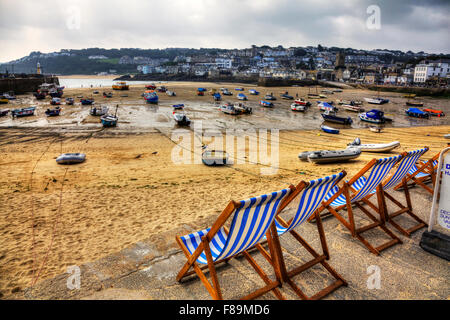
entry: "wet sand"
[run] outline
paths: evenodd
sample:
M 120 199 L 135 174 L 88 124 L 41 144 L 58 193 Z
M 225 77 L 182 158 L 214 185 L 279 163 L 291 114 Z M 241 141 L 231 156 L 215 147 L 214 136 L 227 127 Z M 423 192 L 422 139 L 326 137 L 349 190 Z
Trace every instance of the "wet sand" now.
M 443 135 L 450 132 L 450 125 L 407 128 L 386 128 L 379 134 L 371 132 L 366 128 L 342 130 L 340 135 L 327 135 L 317 130 L 282 130 L 279 134 L 279 167 L 274 175 L 261 175 L 261 169 L 267 169 L 266 165 L 249 163 L 248 145 L 244 147 L 246 163 L 222 167 L 207 167 L 201 164 L 176 164 L 172 161 L 175 144 L 171 132 L 175 125 L 169 121 L 160 126 L 145 125 L 141 127 L 132 122 L 111 130 L 101 130 L 97 119 L 88 115 L 75 124 L 70 116 L 65 115 L 62 120 L 70 123 L 59 126 L 47 126 L 21 125 L 17 128 L 0 128 L 0 238 L 0 294 L 4 297 L 30 286 L 33 280 L 33 269 L 39 274 L 38 281 L 66 272 L 68 266 L 81 264 L 120 250 L 149 236 L 173 229 L 195 221 L 201 229 L 203 220 L 219 215 L 230 199 L 238 200 L 280 189 L 292 184 L 345 170 L 351 175 L 361 169 L 368 160 L 426 146 L 431 149 L 424 157 L 429 158 L 448 144 Z M 388 154 L 363 153 L 361 157 L 350 163 L 318 165 L 300 161 L 297 156 L 300 151 L 339 148 L 344 147 L 357 136 L 367 143 L 401 141 L 401 147 Z M 203 99 L 212 106 L 211 96 L 196 98 L 192 84 L 178 84 L 177 90 L 178 97 L 163 96 L 159 108 L 180 102 L 204 104 L 198 100 Z M 54 159 L 64 152 L 84 152 L 88 160 L 81 165 L 59 166 Z M 130 96 L 120 104 L 132 106 L 141 100 L 142 85 L 125 93 Z M 226 120 L 229 129 L 244 126 L 236 120 Z M 74 90 L 64 96 L 87 95 L 86 90 Z M 303 88 L 289 88 L 291 95 L 296 90 L 308 90 Z M 63 107 L 65 111 L 71 108 L 78 110 L 81 106 Z M 210 139 L 205 136 L 201 142 L 208 144 Z M 284 90 L 271 88 L 269 92 L 281 92 Z M 95 98 L 100 103 L 106 103 L 107 99 Z M 280 122 L 266 121 L 276 127 Z M 222 85 L 231 89 L 239 85 Z M 210 84 L 194 84 L 210 88 Z M 18 104 L 28 98 L 20 97 Z M 248 96 L 254 103 L 257 97 Z M 192 141 L 202 138 L 192 136 Z M 259 126 L 247 124 L 247 128 Z M 125 112 L 119 118 L 127 117 Z

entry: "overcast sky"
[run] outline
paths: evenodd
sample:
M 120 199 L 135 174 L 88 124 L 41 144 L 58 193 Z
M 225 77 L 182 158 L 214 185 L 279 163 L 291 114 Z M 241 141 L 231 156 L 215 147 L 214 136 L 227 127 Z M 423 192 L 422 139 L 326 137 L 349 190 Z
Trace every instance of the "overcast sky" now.
M 450 0 L 444 0 L 280 0 L 84 0 L 0 0 L 0 33 L 1 37 L 0 62 L 5 62 L 28 55 L 32 51 L 51 52 L 63 49 L 76 49 L 92 47 L 111 48 L 162 48 L 171 47 L 246 48 L 252 45 L 315 46 L 319 44 L 326 46 L 351 47 L 362 49 L 394 49 L 420 51 L 431 53 L 450 53 Z M 376 4 L 380 9 L 380 28 L 376 29 L 376 12 L 367 8 Z

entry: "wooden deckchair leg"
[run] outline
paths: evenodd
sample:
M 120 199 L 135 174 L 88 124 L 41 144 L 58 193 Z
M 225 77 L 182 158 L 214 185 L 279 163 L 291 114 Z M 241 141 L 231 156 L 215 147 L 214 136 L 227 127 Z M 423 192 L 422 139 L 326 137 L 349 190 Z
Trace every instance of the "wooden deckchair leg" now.
M 354 218 L 353 214 L 352 205 L 350 200 L 349 187 L 347 183 L 344 183 L 344 193 L 346 200 L 346 206 L 348 214 L 350 226 L 351 228 L 350 230 L 353 237 L 357 236 L 356 235 L 356 231 Z
M 215 297 L 212 297 L 217 300 L 221 300 L 223 299 L 220 288 L 216 272 L 214 263 L 212 257 L 209 244 L 205 235 L 202 239 L 202 242 L 205 249 L 204 251 L 206 256 L 207 261 L 210 274 L 212 280 L 215 293 Z
M 320 239 L 323 252 L 323 253 L 326 257 L 326 260 L 329 260 L 330 258 L 329 252 L 328 248 L 324 231 L 322 221 L 320 215 L 316 209 L 315 215 L 317 217 L 315 218 L 317 227 L 318 229 Z
M 387 215 L 388 222 L 400 232 L 406 236 L 410 237 L 412 233 L 423 228 L 428 226 L 426 222 L 421 219 L 416 215 L 413 212 L 412 204 L 406 178 L 403 178 L 402 185 L 407 203 L 406 207 L 397 200 L 387 193 L 384 193 L 386 199 L 388 199 L 401 209 L 400 210 Z M 395 222 L 393 218 L 404 213 L 408 214 L 411 217 L 419 223 L 409 229 L 405 229 Z

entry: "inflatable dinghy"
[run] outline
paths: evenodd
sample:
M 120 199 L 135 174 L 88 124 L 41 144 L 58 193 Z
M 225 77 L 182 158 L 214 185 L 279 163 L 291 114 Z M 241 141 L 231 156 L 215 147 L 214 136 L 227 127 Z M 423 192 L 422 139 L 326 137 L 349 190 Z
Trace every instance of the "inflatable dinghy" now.
M 358 148 L 348 148 L 343 150 L 323 150 L 317 151 L 303 152 L 299 154 L 299 158 L 303 161 L 308 161 L 314 163 L 320 164 L 325 163 L 330 163 L 343 162 L 358 158 L 362 151 Z
M 382 144 L 361 144 L 361 140 L 357 137 L 352 143 L 348 144 L 349 149 L 350 148 L 354 148 L 356 147 L 360 149 L 361 151 L 366 152 L 389 152 L 396 148 L 400 146 L 400 142 L 398 141 L 394 141 L 390 143 Z

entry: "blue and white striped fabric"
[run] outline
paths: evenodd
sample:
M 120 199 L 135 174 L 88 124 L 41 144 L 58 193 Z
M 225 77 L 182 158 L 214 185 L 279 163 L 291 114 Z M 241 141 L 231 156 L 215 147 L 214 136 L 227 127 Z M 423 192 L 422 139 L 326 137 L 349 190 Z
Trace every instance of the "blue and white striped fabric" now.
M 408 152 L 406 156 L 401 160 L 399 165 L 395 173 L 383 187 L 384 190 L 387 190 L 398 185 L 407 174 L 417 161 L 428 149 L 424 148 L 420 149 L 414 151 Z
M 389 173 L 393 166 L 398 162 L 402 155 L 398 155 L 398 156 L 386 158 L 378 159 L 374 166 L 373 166 L 370 174 L 368 178 L 362 177 L 357 180 L 351 187 L 355 188 L 358 191 L 353 196 L 349 202 L 353 203 L 361 200 L 368 195 L 375 192 L 376 188 L 384 179 Z M 338 207 L 347 203 L 346 199 L 344 194 L 340 194 L 330 205 L 333 207 Z M 339 189 L 337 186 L 331 190 L 325 198 L 325 202 L 332 197 Z
M 423 178 L 432 176 L 428 173 L 424 172 L 419 172 L 413 177 L 418 178 Z M 418 168 L 416 164 L 414 164 L 410 169 L 408 172 L 409 175 L 414 175 L 418 170 Z M 438 161 L 437 160 L 433 160 L 433 166 L 436 167 L 438 163 Z M 425 164 L 428 161 L 422 161 L 421 165 Z
M 295 228 L 299 225 L 306 221 L 316 210 L 322 202 L 333 186 L 345 175 L 341 172 L 341 173 L 310 181 L 308 186 L 301 192 L 296 213 L 290 224 L 287 228 L 281 225 L 275 220 L 278 235 L 281 235 Z
M 223 228 L 219 230 L 210 243 L 211 254 L 214 261 L 221 260 L 236 255 L 257 244 L 264 236 L 274 219 L 281 201 L 291 192 L 291 189 L 284 189 L 273 193 L 240 201 L 240 206 L 235 212 L 230 227 L 228 236 Z M 192 255 L 200 244 L 202 238 L 211 229 L 210 228 L 200 231 L 181 237 L 181 239 L 188 250 Z M 203 264 L 207 263 L 206 255 L 203 251 L 197 259 L 197 262 Z

